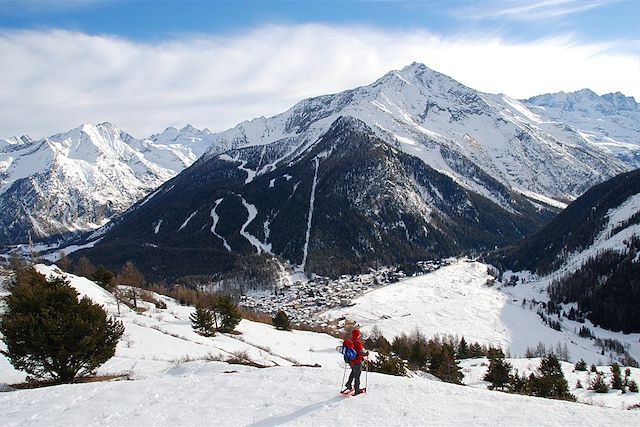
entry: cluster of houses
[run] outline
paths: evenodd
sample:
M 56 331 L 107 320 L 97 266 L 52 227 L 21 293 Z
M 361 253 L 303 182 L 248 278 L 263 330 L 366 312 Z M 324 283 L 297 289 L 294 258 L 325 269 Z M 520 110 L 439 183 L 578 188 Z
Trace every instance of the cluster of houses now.
M 382 286 L 387 286 L 398 281 L 406 276 L 405 272 L 399 269 L 385 269 L 359 275 L 344 275 L 336 279 L 332 279 L 325 277 L 315 277 L 304 281 L 300 280 L 269 292 L 254 293 L 241 296 L 240 305 L 260 313 L 265 313 L 273 316 L 280 310 L 284 311 L 293 324 L 299 325 L 329 327 L 318 315 L 323 312 L 336 307 L 344 307 L 353 305 L 353 299 L 369 291 Z M 426 261 L 418 263 L 418 272 L 423 273 L 428 273 L 450 262 L 450 259 L 441 261 Z

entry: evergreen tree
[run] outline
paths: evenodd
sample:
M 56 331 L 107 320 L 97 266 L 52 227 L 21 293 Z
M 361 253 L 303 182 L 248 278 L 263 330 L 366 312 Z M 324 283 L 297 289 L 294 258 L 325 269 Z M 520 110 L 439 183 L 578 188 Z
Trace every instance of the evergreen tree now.
M 242 318 L 237 305 L 230 295 L 222 295 L 215 304 L 215 311 L 220 315 L 220 324 L 218 328 L 220 332 L 231 332 L 241 322 Z
M 459 359 L 464 359 L 469 358 L 469 349 L 466 341 L 464 337 L 465 336 L 463 336 L 460 341 L 458 347 L 457 355 Z
M 96 269 L 92 276 L 92 280 L 105 289 L 112 291 L 114 284 L 114 276 L 105 266 L 99 265 Z
M 537 375 L 534 375 L 530 380 L 531 393 L 535 396 L 567 400 L 575 400 L 575 397 L 568 392 L 568 385 L 561 368 L 560 362 L 554 354 L 549 354 L 542 358 L 540 365 L 537 371 Z
M 628 386 L 629 392 L 638 393 L 638 386 L 635 380 L 630 380 Z
M 495 349 L 491 348 L 488 356 L 490 364 L 483 380 L 491 382 L 490 389 L 498 389 L 504 390 L 510 379 L 510 371 L 513 366 L 504 360 L 504 354 L 501 349 Z
M 29 380 L 51 379 L 57 382 L 70 382 L 78 376 L 91 374 L 101 365 L 114 355 L 116 346 L 124 331 L 122 323 L 108 317 L 102 307 L 93 303 L 86 296 L 78 301 L 78 294 L 63 277 L 57 277 L 48 279 L 32 269 L 17 278 L 18 282 L 11 288 L 11 293 L 5 298 L 6 310 L 0 319 L 0 331 L 7 347 L 7 351 L 1 351 L 9 360 L 14 367 L 27 373 Z
M 607 393 L 608 391 L 608 387 L 604 380 L 602 375 L 601 373 L 597 373 L 595 377 L 592 380 L 589 385 L 589 390 L 593 390 L 597 393 Z
M 291 330 L 290 321 L 288 317 L 284 311 L 283 310 L 279 310 L 276 315 L 272 320 L 272 323 L 277 329 L 282 330 Z
M 521 376 L 516 369 L 513 375 L 510 376 L 509 381 L 510 388 L 512 392 L 522 394 L 527 394 L 528 390 L 529 383 L 527 378 L 523 375 Z
M 443 381 L 456 384 L 460 384 L 462 379 L 464 376 L 458 363 L 455 359 L 455 354 L 453 348 L 450 344 L 443 344 L 439 358 L 439 363 L 435 368 L 431 366 L 429 371 Z
M 578 371 L 586 371 L 587 369 L 587 363 L 582 359 L 581 359 L 576 363 L 575 368 L 575 370 Z
M 376 360 L 369 362 L 369 369 L 373 372 L 377 372 L 390 375 L 402 376 L 406 376 L 406 370 L 404 362 L 401 358 L 398 357 L 385 352 L 379 352 L 377 356 Z
M 215 336 L 215 326 L 214 313 L 210 310 L 198 305 L 193 313 L 189 317 L 191 321 L 193 329 L 199 334 L 206 337 Z
M 476 358 L 485 356 L 485 352 L 483 351 L 482 347 L 479 343 L 475 342 L 474 341 L 469 348 L 469 357 L 472 358 Z
M 616 363 L 614 363 L 611 367 L 612 378 L 611 381 L 611 388 L 614 389 L 619 390 L 623 390 L 623 381 L 622 381 L 620 365 Z

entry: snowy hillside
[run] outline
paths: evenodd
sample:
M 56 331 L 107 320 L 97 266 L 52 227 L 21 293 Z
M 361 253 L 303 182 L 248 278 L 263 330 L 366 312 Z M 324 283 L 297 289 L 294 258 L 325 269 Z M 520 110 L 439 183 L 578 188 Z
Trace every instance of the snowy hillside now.
M 458 386 L 418 377 L 395 377 L 371 373 L 367 376 L 368 394 L 356 397 L 344 397 L 338 394 L 343 381 L 344 370 L 334 346 L 340 341 L 326 335 L 299 331 L 290 332 L 276 331 L 272 326 L 243 321 L 238 329 L 242 335 L 217 335 L 210 339 L 193 334 L 187 317 L 194 309 L 177 305 L 173 300 L 162 297 L 168 309 L 157 309 L 149 305 L 143 313 L 125 311 L 120 317 L 127 328 L 115 356 L 100 369 L 101 374 L 128 374 L 131 380 L 68 385 L 0 393 L 0 409 L 3 425 L 257 425 L 410 425 L 637 425 L 640 421 L 639 410 L 620 410 L 633 403 L 633 396 L 608 395 L 604 403 L 613 409 L 487 391 L 479 379 L 482 360 L 471 361 L 463 367 L 471 387 Z M 104 305 L 115 316 L 117 309 L 112 296 L 88 280 L 70 276 L 72 285 L 81 293 Z M 0 356 L 0 383 L 12 383 L 24 380 L 23 374 L 15 371 Z M 228 364 L 217 359 L 243 354 L 266 367 L 262 368 Z M 38 266 L 41 273 L 53 272 L 50 267 Z M 637 379 L 640 372 L 634 369 L 632 376 Z M 532 360 L 517 363 L 536 363 Z
M 564 318 L 561 331 L 554 330 L 544 323 L 537 313 L 538 304 L 531 305 L 531 301 L 548 302 L 545 285 L 535 282 L 524 281 L 517 286 L 487 286 L 487 281 L 491 279 L 484 264 L 462 260 L 453 265 L 444 267 L 430 274 L 405 279 L 398 283 L 369 292 L 353 301 L 355 306 L 330 310 L 323 315 L 328 319 L 344 317 L 358 322 L 364 331 L 370 331 L 375 325 L 389 341 L 403 332 L 409 334 L 417 328 L 428 338 L 436 334 L 464 336 L 466 340 L 499 347 L 509 351 L 513 357 L 524 357 L 527 348 L 533 349 L 541 342 L 548 346 L 567 345 L 571 358 L 574 362 L 582 358 L 589 363 L 606 363 L 608 358 L 601 355 L 601 348 L 595 346 L 590 339 L 578 337 L 579 328 L 586 324 L 601 338 L 614 338 L 621 341 L 636 360 L 640 360 L 640 334 L 628 334 L 616 333 L 595 327 L 588 321 L 584 324 Z
M 259 146 L 279 141 L 295 141 L 295 147 L 299 150 L 315 142 L 340 115 L 349 115 L 365 122 L 386 142 L 420 159 L 433 168 L 455 178 L 457 182 L 479 194 L 491 193 L 477 180 L 474 169 L 466 167 L 463 159 L 468 159 L 485 173 L 507 186 L 534 198 L 564 201 L 572 200 L 594 184 L 630 168 L 605 150 L 560 123 L 550 124 L 518 101 L 503 95 L 495 95 L 478 92 L 421 64 L 414 63 L 398 71 L 392 71 L 372 84 L 336 94 L 303 100 L 286 112 L 271 118 L 259 118 L 241 123 L 235 128 L 215 135 L 216 144 L 209 154 L 216 154 L 221 147 Z M 259 164 L 256 172 L 260 173 L 266 165 Z
M 37 141 L 26 137 L 4 140 L 0 147 L 0 244 L 27 243 L 29 232 L 35 240 L 58 234 L 96 228 L 106 223 L 111 217 L 124 211 L 132 204 L 194 162 L 208 147 L 209 140 L 199 138 L 195 128 L 186 128 L 175 132 L 173 139 L 158 137 L 154 140 L 138 140 L 109 123 L 97 125 L 85 124 L 78 128 Z
M 610 152 L 622 161 L 633 168 L 640 168 L 640 106 L 633 97 L 627 97 L 618 92 L 600 96 L 587 88 L 579 91 L 570 93 L 562 92 L 537 96 L 521 101 L 530 109 L 550 122 L 561 123 L 571 127 L 584 139 Z
M 551 284 L 550 295 L 553 303 L 563 303 L 565 315 L 572 307 L 566 303 L 572 303 L 576 317 L 585 317 L 606 328 L 628 332 L 640 332 L 640 322 L 636 313 L 640 306 L 640 266 L 637 255 L 640 248 L 640 169 L 614 177 L 592 188 L 570 205 L 539 231 L 515 246 L 488 255 L 487 261 L 513 277 L 527 278 L 532 286 L 537 286 L 544 295 Z

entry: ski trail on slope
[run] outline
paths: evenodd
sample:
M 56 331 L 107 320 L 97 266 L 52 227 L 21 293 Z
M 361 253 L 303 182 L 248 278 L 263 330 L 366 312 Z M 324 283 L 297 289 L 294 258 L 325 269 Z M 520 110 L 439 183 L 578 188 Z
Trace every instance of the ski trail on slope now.
M 243 206 L 247 209 L 248 214 L 248 218 L 241 228 L 240 234 L 247 239 L 252 246 L 256 248 L 258 254 L 261 254 L 264 250 L 264 252 L 271 253 L 271 244 L 262 243 L 258 238 L 250 234 L 246 231 L 246 227 L 256 218 L 257 214 L 257 210 L 255 206 L 249 203 L 240 195 L 242 202 Z
M 197 214 L 198 210 L 197 210 L 194 212 L 183 222 L 178 231 L 180 231 L 185 228 L 191 219 Z
M 314 179 L 312 184 L 312 188 L 311 192 L 309 209 L 307 227 L 305 241 L 303 251 L 302 270 L 304 271 L 306 263 L 308 252 L 308 248 L 312 221 L 312 217 L 315 199 L 315 194 L 317 182 L 317 178 L 319 166 L 319 159 L 317 156 L 314 160 L 315 162 L 315 166 Z
M 211 216 L 213 220 L 213 223 L 211 227 L 211 231 L 214 235 L 222 240 L 225 248 L 229 252 L 231 252 L 231 248 L 224 237 L 219 234 L 215 231 L 215 229 L 219 220 L 219 216 L 217 215 L 216 210 L 220 203 L 222 202 L 223 198 L 219 198 L 221 199 L 216 200 L 215 204 L 211 211 Z

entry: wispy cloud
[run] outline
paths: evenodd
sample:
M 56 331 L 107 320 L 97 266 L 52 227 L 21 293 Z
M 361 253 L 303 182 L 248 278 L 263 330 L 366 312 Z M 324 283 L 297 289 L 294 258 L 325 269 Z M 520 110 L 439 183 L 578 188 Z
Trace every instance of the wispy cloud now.
M 518 21 L 537 21 L 558 18 L 583 12 L 596 8 L 612 4 L 618 0 L 519 0 L 501 1 L 489 0 L 465 7 L 456 10 L 455 14 L 460 18 L 476 20 L 489 19 L 508 19 Z
M 170 125 L 181 126 L 187 123 L 216 130 L 228 128 L 245 119 L 282 112 L 302 98 L 341 90 L 370 83 L 391 69 L 398 69 L 414 61 L 419 61 L 472 87 L 487 92 L 503 92 L 518 98 L 548 92 L 575 90 L 588 87 L 600 93 L 618 91 L 640 98 L 640 56 L 616 50 L 617 44 L 584 44 L 569 36 L 524 43 L 510 43 L 498 37 L 441 37 L 425 31 L 386 31 L 358 26 L 342 27 L 310 24 L 283 26 L 265 26 L 250 32 L 231 36 L 195 36 L 157 43 L 142 43 L 109 36 L 94 36 L 68 31 L 29 31 L 0 33 L 0 106 L 0 138 L 27 133 L 39 138 L 87 122 L 110 121 L 139 137 L 147 136 Z

